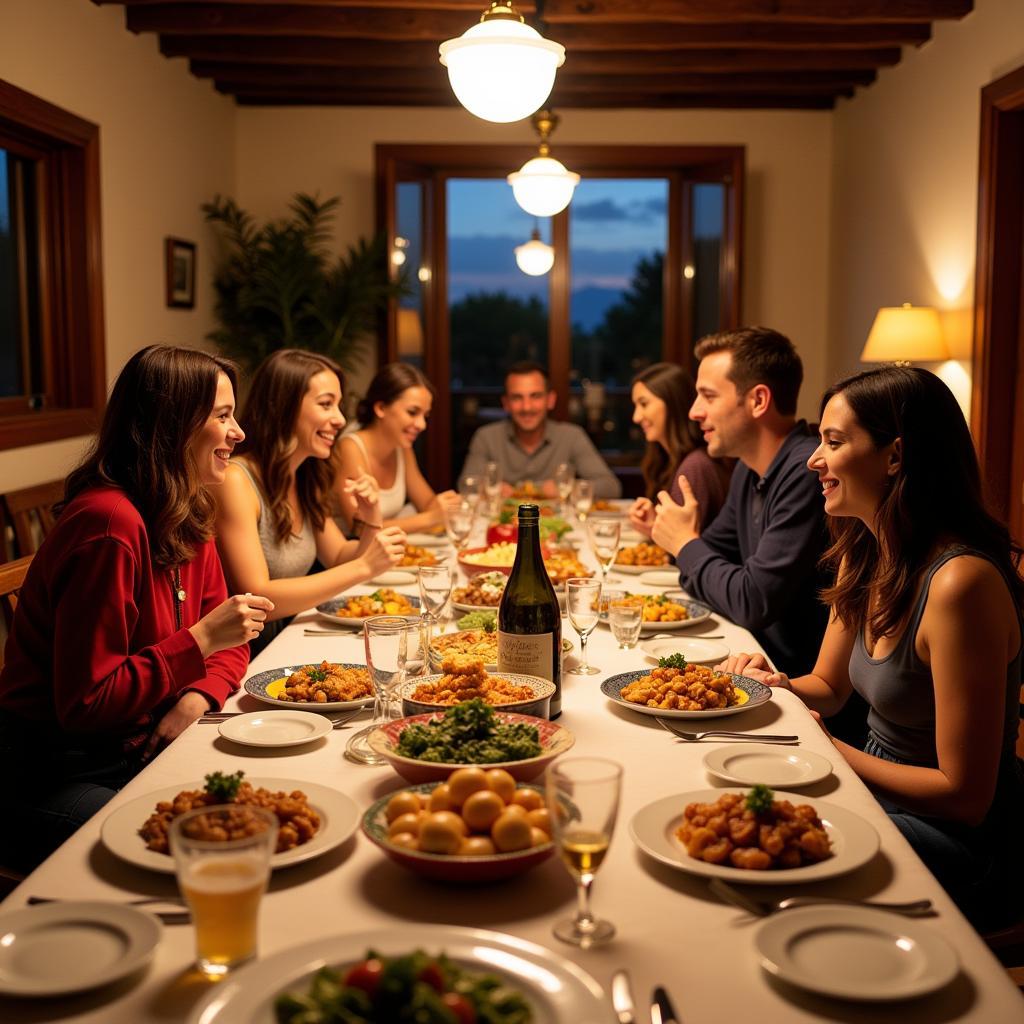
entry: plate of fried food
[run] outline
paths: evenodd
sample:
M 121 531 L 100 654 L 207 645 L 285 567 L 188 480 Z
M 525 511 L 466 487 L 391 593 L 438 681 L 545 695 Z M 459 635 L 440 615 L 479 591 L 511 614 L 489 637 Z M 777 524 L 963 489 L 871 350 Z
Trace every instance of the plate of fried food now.
M 497 631 L 482 628 L 461 630 L 457 632 L 435 636 L 430 643 L 429 652 L 429 665 L 435 671 L 440 671 L 442 663 L 446 657 L 452 654 L 469 656 L 482 659 L 486 670 L 495 672 L 497 668 L 498 640 Z
M 666 550 L 650 542 L 642 542 L 619 549 L 611 569 L 628 575 L 638 575 L 659 567 L 671 565 L 673 560 Z
M 731 673 L 718 672 L 706 666 L 689 664 L 679 654 L 660 659 L 658 667 L 617 674 L 604 680 L 600 687 L 602 693 L 618 705 L 642 714 L 666 718 L 710 718 L 736 714 L 764 704 L 771 699 L 771 688 L 756 680 Z
M 319 664 L 296 665 L 267 670 L 254 675 L 245 681 L 244 687 L 247 692 L 261 701 L 279 707 L 312 711 L 341 711 L 365 706 L 373 701 L 373 691 L 368 671 L 365 665 L 323 662 Z
M 461 611 L 471 611 L 489 609 L 496 609 L 500 602 L 508 577 L 503 571 L 489 571 L 470 577 L 466 585 L 454 588 L 452 595 L 452 608 Z
M 407 543 L 401 560 L 397 563 L 400 568 L 415 569 L 427 566 L 435 566 L 439 564 L 436 554 L 426 547 Z
M 441 673 L 408 680 L 401 687 L 403 715 L 408 716 L 433 712 L 475 698 L 500 709 L 548 719 L 551 699 L 555 685 L 549 680 L 534 676 L 503 672 L 499 675 L 490 675 L 481 658 L 468 655 L 447 654 L 441 664 Z
M 284 867 L 314 858 L 345 842 L 356 831 L 360 815 L 354 802 L 338 790 L 310 782 L 269 778 L 245 779 L 243 771 L 229 774 L 214 771 L 202 781 L 166 787 L 123 804 L 107 815 L 101 827 L 101 840 L 110 852 L 129 863 L 162 873 L 173 874 L 175 869 L 168 843 L 168 830 L 173 819 L 191 809 L 218 804 L 234 804 L 264 807 L 276 815 L 280 823 L 276 850 L 271 859 L 272 868 Z M 202 816 L 198 816 L 198 828 L 202 829 Z M 211 834 L 211 840 L 225 837 Z
M 812 882 L 849 873 L 869 861 L 879 848 L 879 837 L 873 826 L 850 810 L 817 799 L 812 806 L 799 794 L 772 790 L 761 784 L 749 790 L 708 789 L 665 797 L 643 807 L 630 821 L 630 835 L 641 850 L 660 862 L 684 872 L 749 884 L 767 885 Z
M 388 587 L 383 587 L 368 593 L 343 596 L 323 602 L 316 607 L 319 616 L 334 625 L 343 625 L 361 628 L 365 619 L 375 615 L 396 615 L 414 618 L 419 616 L 420 600 L 418 596 L 407 596 Z
M 641 604 L 643 608 L 642 634 L 684 629 L 707 620 L 711 614 L 711 609 L 706 605 L 690 599 L 662 594 L 642 595 L 616 590 L 603 590 L 600 599 L 600 622 L 608 623 L 608 606 L 613 603 Z

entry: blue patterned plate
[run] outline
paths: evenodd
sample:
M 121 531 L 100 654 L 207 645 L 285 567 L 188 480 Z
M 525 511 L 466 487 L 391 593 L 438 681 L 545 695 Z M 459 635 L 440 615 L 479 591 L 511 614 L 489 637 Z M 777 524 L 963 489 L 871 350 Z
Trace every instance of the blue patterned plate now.
M 345 606 L 352 596 L 363 596 L 364 595 L 345 595 L 317 604 L 316 609 L 320 617 L 333 625 L 339 625 L 357 628 L 361 630 L 364 622 L 370 616 L 354 617 L 342 617 L 337 614 L 339 609 Z M 413 595 L 402 594 L 401 596 L 417 611 L 413 613 L 404 616 L 413 619 L 419 619 L 420 597 Z M 374 611 L 372 615 L 383 614 L 401 614 L 387 611 L 382 605 L 381 611 Z
M 683 606 L 687 612 L 687 618 L 674 621 L 643 621 L 641 628 L 641 634 L 658 633 L 685 629 L 708 619 L 712 613 L 711 608 L 703 603 L 690 599 L 679 597 L 665 597 L 668 602 Z M 600 601 L 600 621 L 608 625 L 608 603 L 629 596 L 642 596 L 649 600 L 661 597 L 665 595 L 633 595 L 626 591 L 618 590 L 602 590 Z
M 300 664 L 273 669 L 255 674 L 244 682 L 244 690 L 261 701 L 274 706 L 315 712 L 340 711 L 362 707 L 373 703 L 374 697 L 370 696 L 349 701 L 303 702 L 280 699 L 286 679 L 294 672 L 306 666 Z M 345 668 L 367 670 L 365 665 L 348 663 L 333 663 Z
M 627 701 L 620 696 L 621 689 L 636 680 L 650 674 L 651 669 L 643 669 L 615 675 L 604 680 L 600 687 L 602 693 L 609 699 L 623 707 L 642 714 L 666 718 L 690 718 L 703 719 L 737 714 L 765 703 L 772 698 L 771 688 L 754 679 L 730 673 L 722 673 L 731 677 L 736 689 L 745 696 L 741 704 L 721 709 L 712 709 L 701 711 L 687 711 L 653 708 Z

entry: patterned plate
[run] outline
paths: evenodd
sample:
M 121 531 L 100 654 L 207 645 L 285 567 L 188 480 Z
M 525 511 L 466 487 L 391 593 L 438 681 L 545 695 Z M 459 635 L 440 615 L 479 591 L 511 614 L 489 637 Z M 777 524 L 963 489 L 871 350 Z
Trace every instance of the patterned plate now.
M 772 689 L 758 681 L 742 676 L 729 673 L 736 689 L 745 694 L 746 698 L 743 703 L 723 709 L 712 709 L 701 711 L 684 711 L 653 708 L 626 701 L 620 695 L 620 690 L 630 683 L 651 673 L 651 669 L 643 669 L 610 676 L 602 682 L 600 688 L 605 696 L 619 705 L 632 711 L 651 716 L 667 718 L 691 718 L 704 719 L 737 714 L 761 705 L 771 699 Z
M 349 597 L 342 596 L 317 604 L 316 609 L 320 617 L 333 625 L 342 625 L 362 629 L 365 619 L 370 616 L 358 617 L 341 617 L 337 615 L 337 610 L 348 603 Z M 414 608 L 419 609 L 421 604 L 419 596 L 414 595 L 403 595 Z M 406 618 L 419 619 L 419 613 L 407 614 Z M 403 567 L 403 571 L 415 572 L 417 567 Z M 373 614 L 391 614 L 387 611 Z
M 668 597 L 670 602 L 681 605 L 687 609 L 688 617 L 684 619 L 675 621 L 643 621 L 641 628 L 641 634 L 658 633 L 685 629 L 707 620 L 712 614 L 711 608 L 701 602 L 680 597 Z M 608 625 L 607 602 L 627 596 L 627 592 L 619 590 L 604 590 L 601 596 L 600 622 Z M 656 595 L 633 595 L 637 596 L 658 596 Z
M 362 707 L 373 703 L 374 698 L 370 696 L 350 701 L 339 701 L 319 703 L 290 701 L 280 699 L 285 680 L 294 672 L 306 666 L 302 665 L 292 665 L 260 672 L 245 681 L 244 688 L 249 694 L 266 703 L 278 707 L 315 712 L 337 711 Z M 349 663 L 336 663 L 345 668 L 366 669 L 365 665 Z

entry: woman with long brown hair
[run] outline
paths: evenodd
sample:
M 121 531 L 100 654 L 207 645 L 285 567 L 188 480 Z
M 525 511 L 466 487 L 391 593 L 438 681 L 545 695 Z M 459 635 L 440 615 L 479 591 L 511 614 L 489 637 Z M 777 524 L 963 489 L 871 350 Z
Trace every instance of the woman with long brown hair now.
M 965 420 L 951 392 L 939 378 L 923 369 L 892 367 L 860 373 L 839 382 L 824 395 L 818 447 L 807 463 L 820 479 L 833 542 L 826 556 L 836 571 L 835 583 L 822 594 L 833 610 L 813 673 L 794 679 L 770 670 L 762 656 L 735 656 L 726 666 L 794 691 L 821 716 L 833 715 L 855 690 L 870 704 L 868 741 L 863 751 L 833 738 L 836 748 L 879 798 L 902 833 L 972 921 L 984 928 L 1021 911 L 1018 865 L 1024 801 L 1024 774 L 1014 751 L 1019 723 L 1024 587 L 1018 573 L 1020 553 L 1004 526 L 984 510 L 977 459 Z
M 278 622 L 379 574 L 401 559 L 405 540 L 401 529 L 382 529 L 376 483 L 366 474 L 357 474 L 341 482 L 341 490 L 350 500 L 364 526 L 359 540 L 347 540 L 325 511 L 334 480 L 333 448 L 345 422 L 341 411 L 343 370 L 325 355 L 297 349 L 282 349 L 269 356 L 255 371 L 241 420 L 248 438 L 243 453 L 229 469 L 225 483 L 217 495 L 217 541 L 227 577 L 238 590 L 265 593 L 276 605 L 269 618 Z M 326 568 L 310 575 L 309 571 L 317 560 Z M 268 630 L 257 646 L 265 644 L 275 630 Z
M 688 417 L 688 413 L 697 396 L 692 376 L 676 364 L 663 362 L 654 364 L 633 377 L 631 395 L 634 406 L 633 421 L 643 430 L 646 446 L 641 465 L 646 495 L 636 500 L 630 510 L 630 521 L 634 528 L 649 538 L 654 524 L 654 504 L 663 490 L 679 505 L 683 501 L 679 481 L 680 474 L 685 476 L 698 499 L 702 529 L 708 526 L 725 502 L 735 460 L 711 458 L 707 453 L 699 425 Z
M 235 370 L 231 363 L 195 350 L 152 345 L 132 356 L 115 382 L 94 449 L 67 479 L 57 522 L 34 557 L 22 589 L 0 673 L 0 773 L 9 781 L 0 799 L 4 820 L 19 824 L 0 830 L 0 854 L 7 863 L 27 868 L 40 861 L 125 784 L 158 749 L 236 690 L 248 660 L 246 642 L 259 634 L 272 602 L 249 594 L 228 599 L 221 567 L 212 539 L 214 514 L 209 488 L 221 484 L 232 449 L 244 437 L 234 418 Z

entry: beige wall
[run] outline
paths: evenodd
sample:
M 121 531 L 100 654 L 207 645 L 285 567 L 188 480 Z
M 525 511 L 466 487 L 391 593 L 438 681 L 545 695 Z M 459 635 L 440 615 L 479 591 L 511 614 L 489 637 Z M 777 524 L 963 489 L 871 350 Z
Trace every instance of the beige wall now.
M 880 73 L 877 83 L 837 107 L 834 122 L 831 271 L 829 377 L 860 369 L 858 358 L 878 307 L 906 302 L 939 307 L 955 329 L 950 340 L 958 357 L 969 359 L 969 316 L 964 315 L 973 303 L 976 236 L 980 90 L 993 80 L 1024 64 L 1024 5 L 1018 0 L 976 0 L 974 12 L 958 22 L 936 24 L 931 41 L 919 50 L 906 50 L 900 65 Z M 965 404 L 969 393 L 968 363 L 936 367 Z
M 213 324 L 210 278 L 212 236 L 198 206 L 216 192 L 233 191 L 233 103 L 188 74 L 186 61 L 161 58 L 154 36 L 135 36 L 125 29 L 123 7 L 96 7 L 85 0 L 2 0 L 0 7 L 0 74 L 6 81 L 100 126 L 103 253 L 108 381 L 112 381 L 132 351 L 154 341 L 200 346 Z M 0 453 L 0 489 L 10 489 L 62 476 L 82 451 L 83 438 Z M 169 234 L 199 243 L 196 310 L 167 309 L 164 298 L 163 239 Z
M 747 147 L 748 180 L 744 272 L 744 320 L 776 327 L 792 336 L 805 358 L 807 412 L 813 408 L 826 376 L 827 266 L 829 243 L 831 113 L 811 112 L 657 111 L 574 111 L 566 111 L 552 143 L 555 157 L 560 143 L 614 142 L 618 144 L 741 144 Z M 237 199 L 259 218 L 283 214 L 290 194 L 300 191 L 342 196 L 342 206 L 336 222 L 342 240 L 374 231 L 373 147 L 376 142 L 434 142 L 494 145 L 535 141 L 528 123 L 504 126 L 490 125 L 456 109 L 239 108 L 237 115 Z

